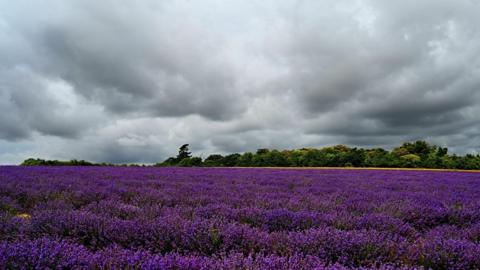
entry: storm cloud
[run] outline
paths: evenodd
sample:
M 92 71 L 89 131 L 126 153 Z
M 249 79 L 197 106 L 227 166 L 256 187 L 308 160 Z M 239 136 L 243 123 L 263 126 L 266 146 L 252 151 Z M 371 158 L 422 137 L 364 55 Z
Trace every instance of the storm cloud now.
M 155 162 L 175 154 L 178 145 L 189 142 L 195 154 L 206 156 L 211 153 L 243 152 L 265 147 L 276 148 L 316 147 L 342 143 L 357 146 L 376 146 L 391 147 L 406 140 L 423 139 L 445 146 L 458 153 L 476 152 L 480 150 L 480 23 L 480 2 L 475 0 L 405 1 L 397 2 L 374 0 L 342 1 L 287 0 L 283 1 L 192 1 L 184 0 L 150 1 L 122 1 L 0 0 L 0 163 L 15 163 L 30 156 L 63 159 L 75 158 L 109 162 Z

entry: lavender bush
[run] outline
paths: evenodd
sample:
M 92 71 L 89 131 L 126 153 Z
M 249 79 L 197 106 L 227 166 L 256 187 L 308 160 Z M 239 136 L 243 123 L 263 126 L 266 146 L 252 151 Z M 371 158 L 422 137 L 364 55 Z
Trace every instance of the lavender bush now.
M 0 167 L 0 269 L 289 269 L 480 269 L 480 174 L 461 172 L 356 170 L 305 170 L 213 168 L 36 167 Z

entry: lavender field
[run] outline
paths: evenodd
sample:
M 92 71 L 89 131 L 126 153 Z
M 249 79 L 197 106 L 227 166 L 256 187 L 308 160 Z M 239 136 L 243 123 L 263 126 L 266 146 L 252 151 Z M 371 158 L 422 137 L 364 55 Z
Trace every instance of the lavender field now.
M 304 170 L 216 168 L 36 167 L 13 167 L 0 167 L 0 269 L 275 269 L 419 269 L 480 269 L 480 174 L 463 172 L 356 170 Z

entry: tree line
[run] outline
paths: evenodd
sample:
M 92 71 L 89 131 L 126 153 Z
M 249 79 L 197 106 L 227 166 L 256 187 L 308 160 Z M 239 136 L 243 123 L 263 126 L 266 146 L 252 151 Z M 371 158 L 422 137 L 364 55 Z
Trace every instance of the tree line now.
M 154 165 L 156 166 L 205 167 L 375 167 L 398 168 L 426 168 L 480 170 L 480 155 L 467 154 L 463 155 L 449 154 L 447 148 L 429 144 L 423 140 L 413 142 L 406 142 L 390 151 L 380 148 L 372 148 L 368 149 L 338 145 L 320 148 L 306 148 L 290 150 L 259 149 L 255 152 L 236 153 L 225 155 L 213 154 L 204 159 L 192 155 L 187 144 L 182 145 L 179 149 L 178 154 Z M 63 161 L 36 159 L 31 158 L 24 161 L 21 165 L 30 166 L 112 166 L 115 164 L 103 163 L 93 163 L 82 160 Z M 125 164 L 119 166 L 141 166 L 134 164 Z
M 467 154 L 463 156 L 454 154 L 450 155 L 447 148 L 429 144 L 423 140 L 413 142 L 406 142 L 390 151 L 380 148 L 372 148 L 368 149 L 338 145 L 320 148 L 306 148 L 291 150 L 259 149 L 255 152 L 235 153 L 227 155 L 213 154 L 203 160 L 199 157 L 193 157 L 188 150 L 188 144 L 181 146 L 177 157 L 171 157 L 155 166 L 183 166 L 187 167 L 194 166 L 217 167 L 375 167 L 398 168 L 427 168 L 450 169 L 465 169 L 469 170 L 480 169 L 480 155 Z
M 82 160 L 78 160 L 74 159 L 69 161 L 51 160 L 48 160 L 37 158 L 30 158 L 25 160 L 19 165 L 24 166 L 114 166 L 114 164 L 106 163 L 93 163 L 88 161 Z

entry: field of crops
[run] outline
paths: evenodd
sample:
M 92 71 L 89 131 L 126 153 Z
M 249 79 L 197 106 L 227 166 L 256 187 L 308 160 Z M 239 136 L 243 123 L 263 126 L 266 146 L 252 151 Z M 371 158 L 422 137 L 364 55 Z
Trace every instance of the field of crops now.
M 299 170 L 222 168 L 30 167 L 0 167 L 0 269 L 31 269 L 35 268 L 72 269 L 344 269 L 358 268 L 367 269 L 425 268 L 440 269 L 480 269 L 480 173 L 454 172 L 358 170 Z

